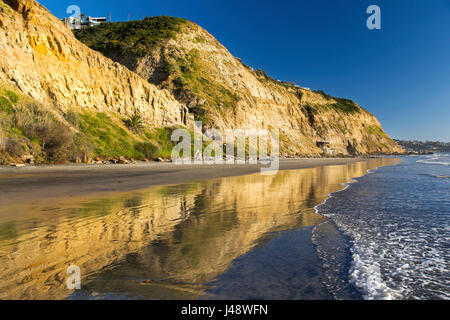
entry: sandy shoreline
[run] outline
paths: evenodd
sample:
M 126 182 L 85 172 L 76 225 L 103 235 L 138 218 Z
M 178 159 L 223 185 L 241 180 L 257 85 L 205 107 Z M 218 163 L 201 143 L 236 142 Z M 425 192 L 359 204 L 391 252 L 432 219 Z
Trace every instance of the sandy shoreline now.
M 137 190 L 152 186 L 177 184 L 195 182 L 210 179 L 234 176 L 241 176 L 260 172 L 261 165 L 175 165 L 171 163 L 142 163 L 129 165 L 63 165 L 16 168 L 8 167 L 0 167 L 0 203 L 4 205 L 27 202 L 39 199 L 70 197 L 102 193 Z M 293 170 L 323 166 L 340 165 L 368 160 L 364 158 L 339 158 L 333 159 L 327 158 L 325 159 L 292 159 L 280 161 L 280 170 Z
M 276 176 L 248 175 L 259 171 L 259 166 L 177 166 L 169 163 L 122 166 L 52 166 L 29 168 L 0 168 L 0 234 L 5 254 L 0 256 L 1 276 L 6 280 L 1 283 L 0 298 L 27 299 L 90 299 L 94 295 L 98 299 L 120 296 L 142 299 L 293 299 L 332 299 L 325 283 L 324 266 L 310 237 L 316 225 L 323 225 L 325 218 L 315 212 L 313 208 L 324 201 L 330 194 L 343 189 L 343 184 L 377 167 L 394 163 L 391 159 L 317 159 L 285 160 L 281 162 L 281 170 Z M 85 275 L 83 289 L 72 296 L 65 286 L 66 268 L 70 265 L 79 266 Z M 332 246 L 339 241 L 338 231 L 329 229 L 321 231 L 321 239 Z

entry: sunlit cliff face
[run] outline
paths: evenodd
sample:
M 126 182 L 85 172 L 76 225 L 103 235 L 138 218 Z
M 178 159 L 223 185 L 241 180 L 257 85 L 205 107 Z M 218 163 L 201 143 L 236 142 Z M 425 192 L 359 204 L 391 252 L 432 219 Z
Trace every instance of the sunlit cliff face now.
M 371 161 L 338 166 L 280 172 L 275 176 L 254 175 L 219 179 L 190 184 L 158 187 L 140 191 L 116 194 L 110 196 L 75 199 L 54 199 L 42 205 L 28 205 L 20 207 L 0 207 L 0 214 L 15 210 L 15 220 L 0 222 L 0 299 L 54 299 L 120 296 L 131 298 L 154 298 L 158 299 L 197 298 L 203 295 L 209 283 L 227 270 L 232 261 L 248 252 L 262 241 L 274 236 L 274 232 L 316 225 L 324 219 L 315 214 L 313 208 L 327 198 L 328 194 L 343 189 L 342 184 L 379 166 L 395 164 L 395 159 L 377 159 Z M 69 276 L 66 271 L 70 265 L 80 266 L 82 274 L 82 290 L 75 292 L 67 289 L 66 281 Z M 32 211 L 34 219 L 30 219 L 28 214 Z
M 75 39 L 71 31 L 56 17 L 35 0 L 1 0 L 0 5 L 0 82 L 12 84 L 25 94 L 46 105 L 59 107 L 63 110 L 93 110 L 116 113 L 123 115 L 139 113 L 149 125 L 156 126 L 181 125 L 184 108 L 168 91 L 159 89 L 126 68 L 106 58 L 99 53 L 89 49 Z
M 81 43 L 63 23 L 35 0 L 1 0 L 0 5 L 0 82 L 12 85 L 38 102 L 45 104 L 60 117 L 68 112 L 102 111 L 121 118 L 139 114 L 149 128 L 179 125 L 193 126 L 195 108 L 213 100 L 216 105 L 208 106 L 208 124 L 222 130 L 252 128 L 259 129 L 276 128 L 282 132 L 280 150 L 283 155 L 321 155 L 324 151 L 317 145 L 317 141 L 328 141 L 337 153 L 347 154 L 402 153 L 402 149 L 383 131 L 380 123 L 373 115 L 357 107 L 358 112 L 349 113 L 339 112 L 328 106 L 337 102 L 309 90 L 288 88 L 275 81 L 261 80 L 251 68 L 245 66 L 205 30 L 189 22 L 189 32 L 177 34 L 177 40 L 172 39 L 164 43 L 164 47 L 155 46 L 149 49 L 148 55 L 130 64 L 125 61 L 133 58 L 127 55 L 117 63 Z M 194 70 L 198 66 L 202 77 L 181 92 L 176 85 L 151 80 L 168 69 L 168 65 L 162 64 L 156 68 L 152 65 L 169 59 L 191 61 L 190 56 L 195 57 Z M 313 112 L 307 108 L 315 105 Z M 177 79 L 173 73 L 172 78 Z

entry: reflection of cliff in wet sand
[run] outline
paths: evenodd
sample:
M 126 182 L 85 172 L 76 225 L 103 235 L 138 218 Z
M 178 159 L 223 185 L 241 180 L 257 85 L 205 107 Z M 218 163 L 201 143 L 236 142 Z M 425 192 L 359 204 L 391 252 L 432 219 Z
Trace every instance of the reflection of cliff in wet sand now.
M 312 208 L 323 201 L 329 193 L 342 189 L 341 184 L 378 166 L 394 164 L 396 160 L 379 159 L 345 165 L 292 171 L 281 171 L 275 176 L 254 175 L 210 180 L 200 183 L 151 188 L 147 190 L 119 194 L 99 199 L 61 199 L 47 202 L 45 206 L 27 206 L 20 209 L 39 211 L 41 219 L 11 221 L 0 226 L 0 298 L 37 299 L 61 299 L 70 297 L 72 292 L 66 289 L 65 282 L 68 276 L 65 271 L 69 265 L 78 265 L 82 271 L 82 290 L 71 297 L 88 298 L 97 292 L 102 298 L 117 295 L 128 297 L 165 299 L 172 298 L 197 298 L 203 295 L 209 283 L 228 269 L 232 261 L 250 251 L 255 245 L 270 237 L 273 232 L 318 224 L 323 219 L 312 212 Z M 7 212 L 9 208 L 3 207 L 1 212 Z

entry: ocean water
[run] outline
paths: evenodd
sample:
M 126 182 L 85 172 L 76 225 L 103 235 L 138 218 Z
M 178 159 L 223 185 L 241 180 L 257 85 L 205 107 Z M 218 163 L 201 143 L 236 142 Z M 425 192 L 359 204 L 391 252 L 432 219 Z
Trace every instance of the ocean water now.
M 416 156 L 404 157 L 399 165 L 379 168 L 362 177 L 357 178 L 342 191 L 334 193 L 322 204 L 316 207 L 316 211 L 330 219 L 313 230 L 313 239 L 324 268 L 326 286 L 335 299 L 361 298 L 366 299 L 450 299 L 450 154 L 443 153 L 429 156 Z M 334 231 L 335 237 L 329 237 Z

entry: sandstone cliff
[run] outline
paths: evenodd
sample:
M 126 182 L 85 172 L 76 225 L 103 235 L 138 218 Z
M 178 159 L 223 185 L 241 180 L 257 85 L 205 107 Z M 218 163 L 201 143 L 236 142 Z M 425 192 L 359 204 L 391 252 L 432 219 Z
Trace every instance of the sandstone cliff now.
M 0 81 L 7 82 L 15 85 L 24 93 L 34 98 L 38 101 L 60 107 L 64 110 L 71 109 L 79 110 L 85 108 L 130 115 L 138 113 L 152 126 L 165 126 L 182 123 L 184 108 L 167 90 L 160 90 L 123 66 L 106 58 L 101 54 L 88 48 L 77 40 L 66 26 L 46 9 L 34 0 L 1 0 L 0 5 Z
M 164 149 L 163 156 L 167 157 L 167 137 L 161 137 L 165 131 L 137 134 L 126 128 L 120 120 L 138 114 L 148 131 L 179 125 L 190 126 L 194 117 L 218 128 L 272 128 L 281 130 L 281 150 L 283 155 L 323 155 L 324 149 L 317 141 L 327 141 L 336 154 L 366 154 L 403 152 L 384 131 L 375 117 L 352 102 L 273 80 L 261 71 L 255 71 L 230 54 L 216 39 L 203 29 L 191 22 L 177 18 L 159 17 L 131 23 L 144 23 L 143 28 L 129 30 L 128 23 L 108 24 L 81 32 L 76 35 L 94 50 L 80 42 L 62 22 L 34 0 L 0 0 L 0 82 L 16 87 L 26 95 L 45 105 L 73 132 L 82 131 L 82 136 L 70 142 L 71 146 L 92 143 L 92 152 L 83 151 L 81 156 L 74 156 L 72 160 L 92 156 L 116 157 L 122 153 L 128 157 L 141 158 L 149 154 L 153 155 Z M 9 126 L 0 129 L 0 135 L 19 136 L 21 145 L 12 149 L 43 149 L 50 160 L 49 154 L 64 154 L 69 147 L 46 151 L 49 144 L 37 139 L 32 131 L 26 136 L 23 129 L 18 130 L 17 117 L 12 117 Z M 123 47 L 122 30 L 134 39 Z M 73 119 L 72 113 L 83 113 L 81 120 Z M 141 35 L 149 24 L 153 28 L 145 36 Z M 88 117 L 85 112 L 98 113 Z M 156 152 L 153 151 L 152 143 L 156 144 Z M 11 101 L 0 96 L 9 105 Z
M 284 154 L 304 155 L 309 154 L 322 154 L 323 150 L 316 145 L 318 141 L 330 141 L 330 147 L 343 154 L 389 153 L 402 151 L 383 130 L 379 122 L 374 116 L 351 101 L 332 97 L 320 92 L 313 92 L 295 85 L 274 80 L 260 70 L 256 71 L 242 63 L 240 59 L 236 58 L 209 33 L 194 23 L 177 18 L 165 17 L 154 17 L 141 21 L 109 24 L 75 33 L 77 37 L 91 47 L 101 51 L 114 60 L 126 66 L 162 89 L 170 89 L 180 102 L 186 103 L 192 113 L 209 125 L 221 128 L 275 128 L 281 130 L 282 150 Z M 155 30 L 162 30 L 166 32 L 155 37 Z

